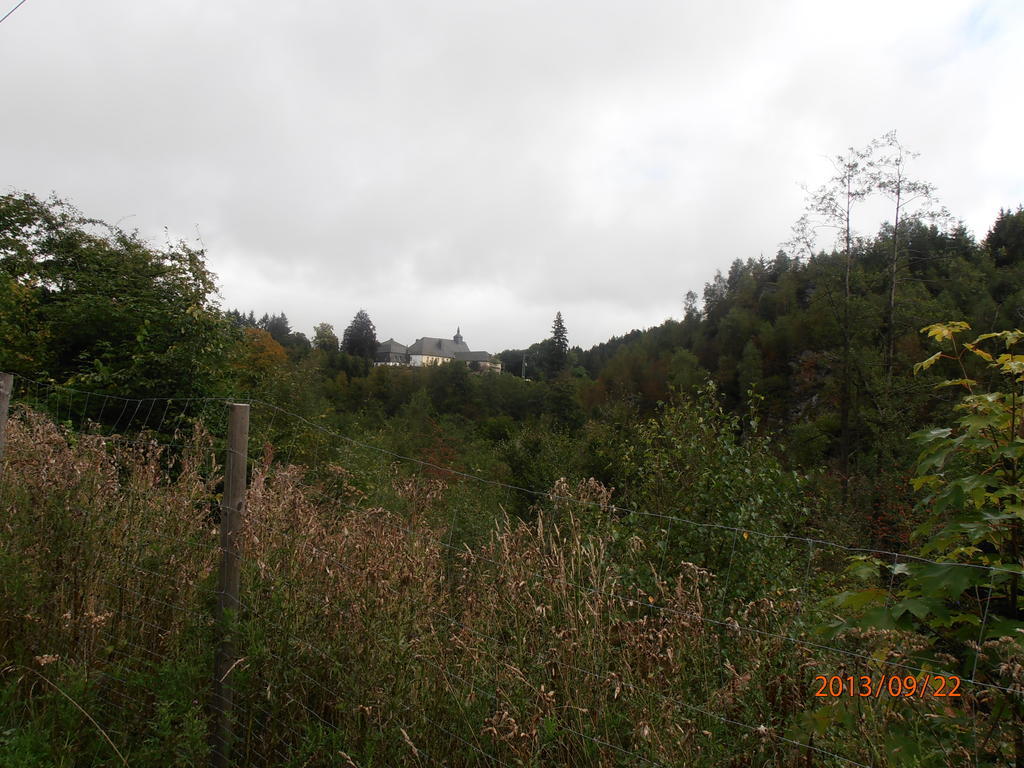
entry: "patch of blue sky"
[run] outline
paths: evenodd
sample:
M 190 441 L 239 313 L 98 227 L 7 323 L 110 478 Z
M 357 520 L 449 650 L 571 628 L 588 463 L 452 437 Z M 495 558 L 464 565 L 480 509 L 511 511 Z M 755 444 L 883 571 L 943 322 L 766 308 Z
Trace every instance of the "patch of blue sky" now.
M 965 42 L 972 47 L 978 47 L 983 46 L 989 42 L 1015 18 L 1019 20 L 1022 16 L 1022 4 L 1016 0 L 982 0 L 967 15 L 962 26 Z

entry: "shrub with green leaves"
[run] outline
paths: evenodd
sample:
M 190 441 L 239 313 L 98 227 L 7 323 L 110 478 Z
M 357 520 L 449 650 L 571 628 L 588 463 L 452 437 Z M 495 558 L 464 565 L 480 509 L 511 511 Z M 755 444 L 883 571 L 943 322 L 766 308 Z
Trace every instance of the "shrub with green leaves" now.
M 753 598 L 769 587 L 775 588 L 792 578 L 791 564 L 806 563 L 807 550 L 780 539 L 752 538 L 743 528 L 770 534 L 798 532 L 805 536 L 811 519 L 806 479 L 783 468 L 768 437 L 760 433 L 756 408 L 752 406 L 746 420 L 725 409 L 712 383 L 694 395 L 662 406 L 657 415 L 638 424 L 633 435 L 623 444 L 621 504 L 636 511 L 629 523 L 641 535 L 664 542 L 666 563 L 692 562 L 724 577 L 732 564 L 743 577 L 732 582 L 725 597 Z
M 917 373 L 941 364 L 954 366 L 955 375 L 936 385 L 964 389 L 953 426 L 925 429 L 910 436 L 920 448 L 913 485 L 922 495 L 920 507 L 926 521 L 915 531 L 913 557 L 887 559 L 871 556 L 853 557 L 849 575 L 871 586 L 842 593 L 833 604 L 849 616 L 836 627 L 841 632 L 870 632 L 875 658 L 899 660 L 929 672 L 956 674 L 966 682 L 958 705 L 935 710 L 930 717 L 943 724 L 941 744 L 931 743 L 932 764 L 1013 765 L 1024 765 L 1024 622 L 1021 615 L 1022 527 L 1024 520 L 1024 479 L 1021 472 L 1024 450 L 1024 355 L 1016 353 L 1024 337 L 1022 330 L 983 334 L 968 343 L 956 337 L 970 328 L 966 322 L 950 322 L 922 329 L 944 347 L 914 368 Z M 995 373 L 997 385 L 984 392 L 978 378 Z M 984 365 L 978 375 L 970 372 L 979 360 Z

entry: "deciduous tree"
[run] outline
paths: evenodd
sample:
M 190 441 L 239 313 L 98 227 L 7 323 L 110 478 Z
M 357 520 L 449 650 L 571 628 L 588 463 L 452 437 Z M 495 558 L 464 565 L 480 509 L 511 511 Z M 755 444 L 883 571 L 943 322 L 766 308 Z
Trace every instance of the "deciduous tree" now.
M 905 147 L 898 139 L 895 131 L 891 131 L 875 142 L 882 154 L 871 163 L 870 177 L 872 186 L 886 196 L 893 203 L 893 223 L 892 246 L 889 268 L 889 291 L 885 339 L 885 367 L 887 379 L 891 384 L 895 354 L 896 297 L 901 268 L 901 234 L 908 224 L 925 220 L 936 220 L 948 217 L 947 213 L 938 206 L 934 185 L 910 177 L 907 172 L 907 163 L 920 156 Z
M 853 225 L 853 208 L 872 192 L 871 160 L 878 142 L 872 142 L 862 149 L 849 147 L 846 153 L 830 158 L 835 174 L 822 185 L 813 191 L 805 189 L 807 195 L 805 212 L 794 226 L 792 244 L 813 254 L 816 241 L 816 230 L 828 227 L 836 232 L 836 244 L 842 248 L 844 264 L 844 295 L 841 324 L 843 333 L 842 380 L 840 401 L 841 467 L 845 497 L 849 472 L 850 440 L 851 383 L 853 375 L 851 361 L 851 281 L 853 253 L 852 248 L 856 234 Z
M 205 253 L 181 241 L 157 250 L 136 234 L 85 216 L 69 204 L 56 198 L 43 201 L 29 193 L 0 196 L 0 283 L 3 287 L 0 310 L 19 312 L 18 318 L 0 317 L 0 368 L 88 389 L 140 397 L 210 393 L 221 374 L 221 364 L 233 331 L 214 301 L 215 279 L 205 266 Z
M 315 326 L 314 331 L 313 348 L 328 353 L 334 353 L 338 351 L 339 347 L 339 341 L 332 325 L 327 323 L 321 323 Z

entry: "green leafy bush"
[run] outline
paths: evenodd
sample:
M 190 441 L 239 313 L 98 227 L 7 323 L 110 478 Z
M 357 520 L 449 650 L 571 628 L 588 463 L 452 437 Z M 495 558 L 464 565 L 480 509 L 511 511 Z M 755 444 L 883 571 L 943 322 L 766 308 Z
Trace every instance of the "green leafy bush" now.
M 911 557 L 856 556 L 847 571 L 855 580 L 872 586 L 845 591 L 832 602 L 848 616 L 834 628 L 845 633 L 868 632 L 876 658 L 898 660 L 924 671 L 957 675 L 965 681 L 961 705 L 937 709 L 931 716 L 944 725 L 942 743 L 931 748 L 972 760 L 972 764 L 1005 765 L 1024 762 L 1024 626 L 1021 613 L 1022 529 L 1024 522 L 1024 477 L 1021 472 L 1024 455 L 1024 355 L 1014 353 L 1024 338 L 1020 330 L 983 334 L 964 344 L 956 338 L 970 327 L 965 321 L 929 325 L 922 331 L 945 347 L 914 367 L 917 373 L 942 363 L 955 365 L 955 375 L 936 386 L 964 389 L 953 426 L 921 430 L 910 437 L 920 448 L 913 485 L 921 494 L 920 511 L 927 519 L 913 534 L 917 545 Z M 998 374 L 996 386 L 984 392 L 969 371 L 970 359 L 981 360 L 988 372 Z M 892 730 L 910 741 L 921 736 L 896 723 Z M 978 731 L 978 717 L 984 718 L 986 735 Z

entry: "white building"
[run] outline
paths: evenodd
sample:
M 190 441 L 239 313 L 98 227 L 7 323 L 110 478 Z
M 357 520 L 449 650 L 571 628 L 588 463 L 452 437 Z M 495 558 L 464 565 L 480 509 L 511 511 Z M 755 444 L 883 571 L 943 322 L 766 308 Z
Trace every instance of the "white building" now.
M 459 328 L 452 339 L 444 339 L 433 337 L 420 337 L 410 346 L 406 347 L 391 339 L 379 345 L 375 365 L 406 365 L 417 367 L 442 364 L 454 360 L 464 361 L 471 369 L 484 371 L 488 370 L 501 371 L 501 363 L 489 353 L 484 351 L 472 351 L 464 341 Z

